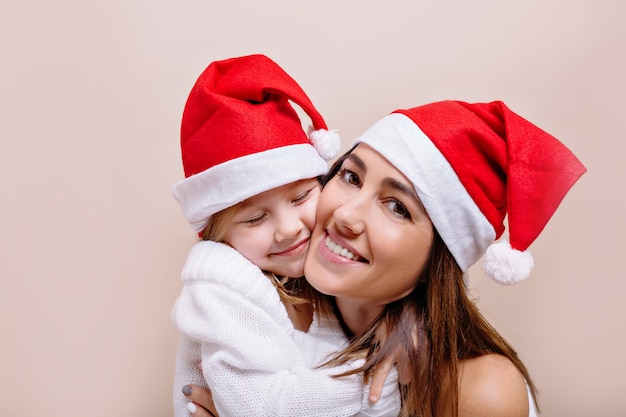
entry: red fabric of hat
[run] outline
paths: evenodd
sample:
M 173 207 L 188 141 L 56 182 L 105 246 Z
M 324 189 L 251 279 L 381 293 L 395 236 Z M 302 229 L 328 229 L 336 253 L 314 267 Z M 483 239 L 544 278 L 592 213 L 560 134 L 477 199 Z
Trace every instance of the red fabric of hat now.
M 501 101 L 486 103 L 468 103 L 460 101 L 443 101 L 403 110 L 398 110 L 382 119 L 356 140 L 355 144 L 364 143 L 372 147 L 393 164 L 412 182 L 434 225 L 464 273 L 484 254 L 483 265 L 487 275 L 499 282 L 507 284 L 519 282 L 529 276 L 534 261 L 527 250 L 544 228 L 571 187 L 586 170 L 576 156 L 559 140 L 512 111 Z M 493 244 L 503 234 L 505 217 L 508 221 L 510 243 L 503 240 Z
M 187 220 L 197 232 L 201 231 L 212 214 L 260 193 L 295 181 L 325 174 L 328 168 L 327 161 L 336 155 L 341 144 L 337 132 L 327 130 L 326 123 L 297 82 L 272 60 L 263 55 L 258 54 L 213 62 L 201 74 L 190 92 L 183 114 L 181 129 L 181 150 L 185 179 L 173 187 L 174 196 L 180 204 Z M 310 118 L 314 131 L 307 136 L 291 102 L 301 107 Z
M 314 130 L 327 129 L 325 122 L 301 87 L 281 67 L 264 55 L 252 55 L 213 62 L 200 76 L 190 93 L 184 110 L 181 128 L 181 146 L 185 173 L 187 177 L 229 160 L 273 148 L 310 142 L 295 111 L 289 103 L 289 99 L 300 106 L 310 117 Z
M 413 119 L 446 158 L 469 193 L 493 226 L 498 239 L 504 231 L 504 218 L 508 211 L 509 238 L 512 248 L 525 251 L 541 232 L 570 188 L 586 170 L 575 155 L 562 142 L 512 111 L 501 101 L 486 103 L 468 103 L 457 101 L 445 101 L 400 112 Z

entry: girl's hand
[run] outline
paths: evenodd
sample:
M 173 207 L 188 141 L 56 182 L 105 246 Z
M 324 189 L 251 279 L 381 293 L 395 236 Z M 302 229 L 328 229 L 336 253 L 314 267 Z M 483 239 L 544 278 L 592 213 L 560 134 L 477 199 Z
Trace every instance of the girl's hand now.
M 393 355 L 387 357 L 380 363 L 375 368 L 372 375 L 372 382 L 370 386 L 369 399 L 372 402 L 377 402 L 380 398 L 385 381 L 391 369 L 396 364 L 398 368 L 398 382 L 402 385 L 406 385 L 410 383 L 412 379 L 411 369 L 408 361 L 403 358 L 400 349 L 397 349 Z
M 385 381 L 388 374 L 391 368 L 394 364 L 395 360 L 394 358 L 385 358 L 385 360 L 377 365 L 373 372 L 372 381 L 369 392 L 369 401 L 373 403 L 377 402 L 380 398 Z
M 193 417 L 219 417 L 214 405 L 211 393 L 210 391 L 201 387 L 194 385 L 185 385 L 182 390 L 183 394 L 191 401 L 188 406 L 189 411 Z
M 369 400 L 374 403 L 379 400 L 387 377 L 392 367 L 396 364 L 398 372 L 398 382 L 402 385 L 408 385 L 413 380 L 411 362 L 406 352 L 402 350 L 401 345 L 397 345 L 395 349 L 378 364 L 373 371 L 369 394 Z M 417 347 L 417 331 L 415 327 L 412 332 L 413 344 Z

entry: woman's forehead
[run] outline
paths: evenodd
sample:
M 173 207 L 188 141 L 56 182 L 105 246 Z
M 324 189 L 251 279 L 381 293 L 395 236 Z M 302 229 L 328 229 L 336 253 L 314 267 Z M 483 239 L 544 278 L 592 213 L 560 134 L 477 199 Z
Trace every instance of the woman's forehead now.
M 415 191 L 411 181 L 406 176 L 402 171 L 376 150 L 370 146 L 364 143 L 359 143 L 349 157 L 354 163 L 365 171 L 369 170 L 376 172 L 380 172 L 384 169 L 384 175 L 394 178 L 398 181 L 404 183 Z
M 382 185 L 400 192 L 412 199 L 419 207 L 423 209 L 423 205 L 417 193 L 413 184 L 400 170 L 377 151 L 367 144 L 360 143 L 347 158 L 361 169 L 367 174 L 380 174 L 380 180 Z

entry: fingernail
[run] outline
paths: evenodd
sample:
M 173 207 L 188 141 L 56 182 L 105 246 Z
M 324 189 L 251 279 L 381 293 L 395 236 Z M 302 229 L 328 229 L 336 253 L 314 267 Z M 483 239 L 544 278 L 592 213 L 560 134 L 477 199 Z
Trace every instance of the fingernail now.
M 195 404 L 191 402 L 187 404 L 188 411 L 192 414 L 194 414 L 196 412 L 197 408 Z
M 189 385 L 185 385 L 182 389 L 183 394 L 186 396 L 187 396 L 191 395 L 192 391 L 192 387 Z

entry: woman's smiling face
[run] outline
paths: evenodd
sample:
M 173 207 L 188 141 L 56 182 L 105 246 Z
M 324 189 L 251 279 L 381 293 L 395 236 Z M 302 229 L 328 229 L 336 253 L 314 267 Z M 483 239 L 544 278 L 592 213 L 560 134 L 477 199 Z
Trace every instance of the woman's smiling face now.
M 433 238 L 433 227 L 415 192 L 412 184 L 389 162 L 367 145 L 359 144 L 345 160 L 338 172 L 327 184 L 320 195 L 317 211 L 317 220 L 305 266 L 306 279 L 320 292 L 333 296 L 358 299 L 376 305 L 383 305 L 408 295 L 414 288 L 428 260 Z

